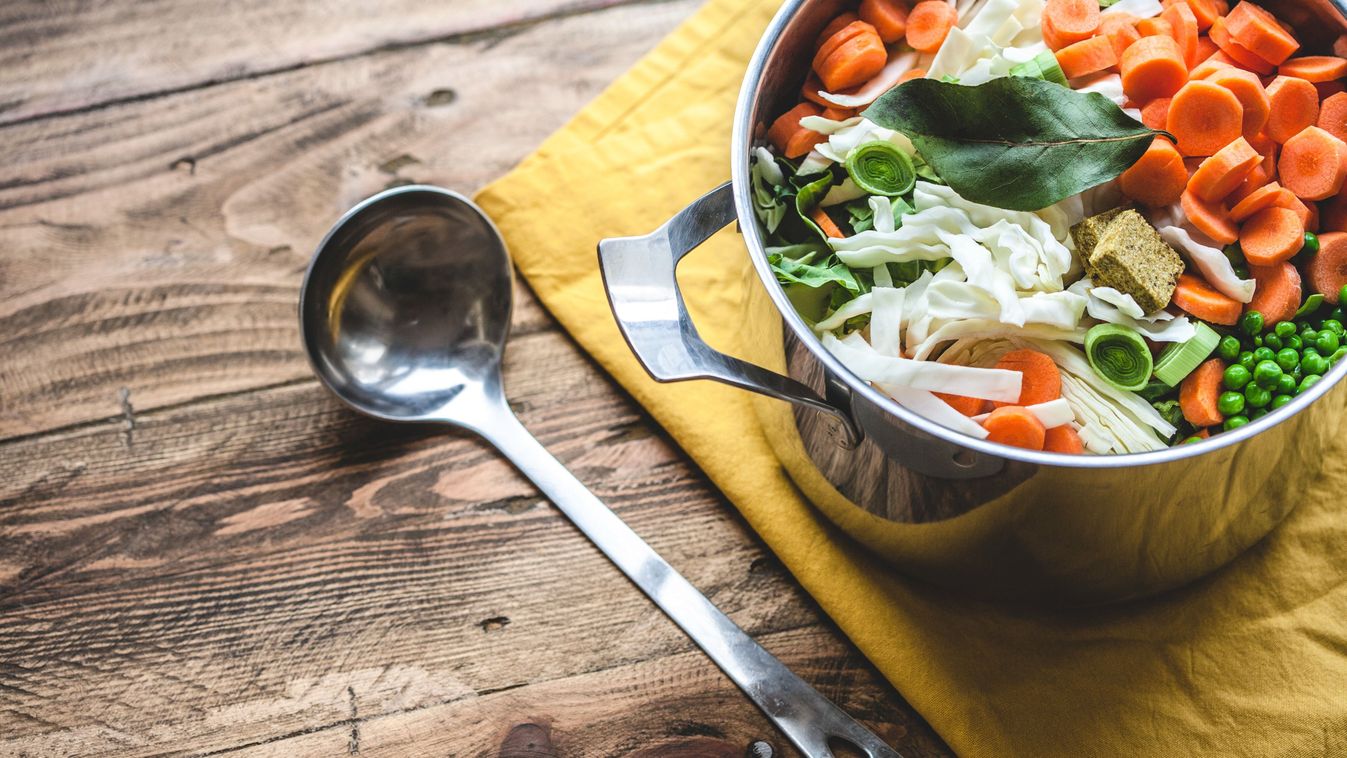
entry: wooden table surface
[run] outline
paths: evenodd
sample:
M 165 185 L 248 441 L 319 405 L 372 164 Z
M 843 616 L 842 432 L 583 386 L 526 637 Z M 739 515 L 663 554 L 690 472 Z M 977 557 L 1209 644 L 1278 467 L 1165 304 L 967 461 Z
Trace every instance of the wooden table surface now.
M 385 427 L 341 409 L 312 379 L 297 338 L 296 293 L 309 254 L 328 225 L 352 202 L 388 186 L 424 180 L 469 192 L 507 170 L 692 11 L 697 0 L 288 0 L 11 0 L 0 5 L 0 755 L 744 755 L 758 739 L 789 755 L 781 738 L 721 673 L 502 459 L 473 437 Z M 505 374 L 517 411 L 542 441 L 708 596 L 796 671 L 911 756 L 946 754 L 938 738 L 829 623 L 688 459 L 572 342 L 521 284 Z

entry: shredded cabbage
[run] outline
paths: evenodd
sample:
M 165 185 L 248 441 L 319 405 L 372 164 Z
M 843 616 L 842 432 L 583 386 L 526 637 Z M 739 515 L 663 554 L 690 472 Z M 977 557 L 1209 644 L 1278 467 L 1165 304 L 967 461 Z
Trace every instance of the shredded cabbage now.
M 1103 14 L 1129 14 L 1140 19 L 1150 18 L 1158 16 L 1163 12 L 1164 8 L 1160 0 L 1118 0 L 1120 1 L 1103 10 Z
M 847 344 L 830 333 L 824 333 L 822 340 L 823 346 L 862 380 L 878 384 L 942 392 L 1002 402 L 1017 402 L 1022 388 L 1022 373 L 1013 371 L 977 368 L 884 356 L 874 351 L 858 348 L 855 343 Z
M 1181 252 L 1204 276 L 1209 284 L 1223 294 L 1242 303 L 1251 303 L 1255 292 L 1256 284 L 1255 280 L 1243 280 L 1238 277 L 1230 261 L 1219 248 L 1206 244 L 1209 240 L 1200 241 L 1186 229 L 1175 226 L 1165 226 L 1158 231 L 1166 242 Z
M 990 434 L 982 425 L 965 416 L 929 391 L 884 384 L 876 384 L 877 388 L 887 394 L 904 407 L 928 420 L 957 432 L 979 439 L 986 439 Z
M 1147 315 L 1131 295 L 1106 287 L 1095 287 L 1088 277 L 1073 284 L 1069 291 L 1088 298 L 1086 309 L 1090 317 L 1102 322 L 1128 327 L 1157 342 L 1185 342 L 1194 337 L 1197 329 L 1185 316 L 1176 317 L 1164 309 Z
M 1065 399 L 1060 398 L 1055 400 L 1040 404 L 1026 406 L 1025 409 L 1035 415 L 1046 428 L 1050 429 L 1071 424 L 1076 419 L 1070 405 Z M 972 420 L 982 423 L 992 414 L 987 413 L 974 416 Z

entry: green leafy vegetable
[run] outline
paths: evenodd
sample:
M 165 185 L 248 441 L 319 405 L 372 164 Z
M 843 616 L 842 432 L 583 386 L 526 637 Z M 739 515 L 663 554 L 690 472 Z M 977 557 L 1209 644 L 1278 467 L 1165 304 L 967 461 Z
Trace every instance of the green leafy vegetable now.
M 869 194 L 890 197 L 900 196 L 912 192 L 916 181 L 915 167 L 910 157 L 889 142 L 873 141 L 861 145 L 850 151 L 845 162 L 846 171 L 856 185 Z
M 844 206 L 848 212 L 853 233 L 857 234 L 873 229 L 873 223 L 874 211 L 870 206 L 867 198 L 862 198 L 849 202 Z
M 1091 329 L 1086 333 L 1085 351 L 1090 365 L 1096 374 L 1111 386 L 1123 391 L 1138 392 L 1145 389 L 1154 369 L 1152 354 L 1143 337 L 1137 332 L 1126 327 L 1112 324 L 1100 324 Z
M 835 308 L 870 289 L 868 283 L 862 281 L 824 246 L 819 243 L 767 248 L 768 261 L 787 294 L 802 315 L 811 321 L 821 320 L 828 307 Z
M 1294 318 L 1302 318 L 1315 312 L 1320 308 L 1326 299 L 1324 295 L 1316 293 L 1309 296 L 1295 314 Z
M 1011 210 L 1036 211 L 1113 179 L 1137 161 L 1160 132 L 1140 124 L 1099 93 L 1081 93 L 1035 78 L 1005 77 L 972 87 L 948 84 L 928 78 L 906 82 L 880 97 L 862 114 L 876 124 L 902 132 L 911 139 L 923 158 L 954 190 L 969 201 Z
M 751 170 L 750 178 L 755 211 L 769 234 L 774 233 L 780 226 L 787 212 L 788 188 L 783 185 L 773 185 L 764 178 L 762 166 L 756 160 Z
M 1051 51 L 1043 51 L 1029 61 L 1013 66 L 1009 72 L 1010 76 L 1026 77 L 1044 80 L 1065 87 L 1069 86 L 1068 81 L 1055 56 Z
M 1155 377 L 1172 387 L 1178 385 L 1215 351 L 1222 337 L 1205 323 L 1197 322 L 1195 336 L 1186 342 L 1171 344 L 1163 351 L 1155 365 Z
M 796 195 L 795 204 L 798 217 L 809 230 L 820 240 L 826 240 L 827 236 L 810 216 L 827 193 L 833 182 L 832 174 L 825 173 L 819 178 L 801 187 Z

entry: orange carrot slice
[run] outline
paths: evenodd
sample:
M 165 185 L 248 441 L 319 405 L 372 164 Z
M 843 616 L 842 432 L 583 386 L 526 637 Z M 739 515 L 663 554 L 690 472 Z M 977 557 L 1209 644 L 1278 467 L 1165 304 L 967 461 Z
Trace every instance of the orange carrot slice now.
M 995 368 L 1004 370 L 1021 372 L 1023 377 L 1021 394 L 1017 403 L 996 402 L 992 405 L 998 408 L 1017 405 L 1028 406 L 1049 402 L 1061 398 L 1061 374 L 1052 358 L 1045 354 L 1034 350 L 1022 349 L 1009 352 L 998 361 Z
M 1173 28 L 1168 20 L 1158 17 L 1143 19 L 1137 23 L 1137 30 L 1143 37 L 1152 36 L 1163 36 L 1174 37 Z M 1183 43 L 1180 41 L 1180 49 L 1183 50 Z
M 813 71 L 818 72 L 830 56 L 846 42 L 856 37 L 867 34 L 879 36 L 872 25 L 856 19 L 831 35 L 820 45 L 819 45 L 811 64 Z M 828 82 L 824 81 L 825 87 Z
M 855 109 L 843 108 L 831 105 L 825 109 L 821 115 L 823 118 L 835 121 L 843 121 L 855 116 L 857 112 Z
M 1224 12 L 1214 0 L 1186 0 L 1186 4 L 1189 6 L 1195 17 L 1200 31 L 1206 32 Z
M 1249 265 L 1250 274 L 1256 283 L 1255 295 L 1247 307 L 1247 311 L 1256 311 L 1264 316 L 1265 323 L 1270 324 L 1293 320 L 1302 302 L 1302 280 L 1299 272 L 1291 263 L 1281 263 L 1271 266 Z
M 1284 193 L 1289 194 L 1289 190 L 1285 189 L 1275 182 L 1271 182 L 1256 189 L 1237 202 L 1230 212 L 1231 220 L 1237 223 L 1242 223 L 1262 210 L 1276 206 L 1279 201 L 1284 202 Z
M 907 43 L 919 52 L 932 53 L 936 52 L 944 42 L 949 32 L 958 21 L 957 9 L 942 0 L 923 0 L 914 7 L 908 17 L 906 33 Z
M 1163 130 L 1167 123 L 1168 111 L 1173 98 L 1166 97 L 1151 100 L 1142 107 L 1142 120 L 1145 125 L 1153 129 Z
M 1243 110 L 1242 134 L 1252 141 L 1264 129 L 1271 111 L 1270 99 L 1260 79 L 1253 73 L 1239 68 L 1227 67 L 1213 73 L 1207 77 L 1207 81 L 1230 90 L 1240 102 Z
M 1190 191 L 1185 191 L 1181 198 L 1182 208 L 1189 222 L 1205 235 L 1222 245 L 1232 244 L 1239 239 L 1238 230 L 1223 207 L 1217 204 L 1207 203 Z
M 788 139 L 782 151 L 783 156 L 790 159 L 800 158 L 810 153 L 815 146 L 828 139 L 826 135 L 801 127 Z
M 1310 210 L 1308 205 L 1294 194 L 1288 192 L 1287 195 L 1279 197 L 1275 207 L 1285 208 L 1294 212 L 1301 221 L 1302 225 L 1308 230 L 1314 225 L 1314 212 Z
M 1033 413 L 1022 407 L 1010 406 L 996 409 L 982 424 L 989 434 L 988 441 L 1031 450 L 1043 450 L 1046 440 L 1046 430 L 1041 422 Z
M 1062 454 L 1075 455 L 1085 454 L 1085 447 L 1083 441 L 1077 432 L 1069 425 L 1063 425 L 1046 430 L 1043 451 Z
M 809 214 L 814 221 L 828 238 L 833 239 L 840 239 L 846 236 L 826 212 L 823 208 L 819 207 Z
M 1265 88 L 1270 102 L 1270 114 L 1264 129 L 1264 133 L 1279 144 L 1283 144 L 1301 131 L 1317 122 L 1320 110 L 1318 94 L 1314 85 L 1302 79 L 1292 77 L 1278 76 Z
M 769 129 L 767 135 L 768 141 L 780 151 L 784 153 L 788 143 L 800 129 L 799 121 L 804 117 L 821 115 L 822 109 L 812 103 L 801 103 L 777 118 Z
M 1130 45 L 1141 39 L 1141 35 L 1137 30 L 1136 25 L 1140 19 L 1130 14 L 1122 13 L 1112 13 L 1102 17 L 1099 34 L 1108 38 L 1119 60 Z
M 906 34 L 908 11 L 907 6 L 899 0 L 861 0 L 859 11 L 859 18 L 874 26 L 882 40 L 888 45 L 903 40 Z
M 1244 181 L 1254 167 L 1262 161 L 1262 157 L 1243 137 L 1239 137 L 1228 145 L 1204 160 L 1191 178 L 1188 189 L 1207 202 L 1216 203 L 1225 199 Z
M 1167 130 L 1177 138 L 1179 151 L 1186 156 L 1207 156 L 1215 153 L 1241 136 L 1243 129 L 1243 109 L 1238 99 L 1230 90 L 1207 81 L 1192 81 L 1184 85 L 1173 98 L 1167 117 Z
M 1295 211 L 1278 207 L 1269 207 L 1255 214 L 1245 223 L 1240 232 L 1240 245 L 1250 265 L 1268 266 L 1288 260 L 1304 246 L 1305 225 Z
M 1310 126 L 1285 143 L 1278 164 L 1278 171 L 1282 184 L 1302 200 L 1314 201 L 1326 199 L 1339 193 L 1347 179 L 1347 144 L 1327 131 L 1316 126 Z
M 1160 17 L 1168 22 L 1171 28 L 1170 33 L 1184 52 L 1185 60 L 1190 67 L 1195 66 L 1201 61 L 1198 57 L 1198 43 L 1199 31 L 1196 16 L 1188 4 L 1184 3 L 1175 3 L 1164 10 Z
M 1343 141 L 1347 141 L 1347 93 L 1336 93 L 1322 100 L 1317 126 Z
M 1307 273 L 1313 290 L 1324 295 L 1328 301 L 1340 305 L 1339 294 L 1343 286 L 1347 284 L 1347 233 L 1336 231 L 1319 235 L 1320 251 L 1308 262 Z
M 1206 36 L 1200 36 L 1198 42 L 1198 51 L 1197 56 L 1199 61 L 1204 61 L 1208 60 L 1214 55 L 1220 52 L 1219 47 Z
M 1242 305 L 1237 301 L 1213 289 L 1203 280 L 1190 274 L 1181 274 L 1173 298 L 1173 303 L 1182 310 L 1201 320 L 1222 325 L 1234 325 L 1238 320 L 1242 311 Z
M 1289 76 L 1304 79 L 1313 83 L 1325 83 L 1335 81 L 1347 75 L 1347 59 L 1331 56 L 1306 56 L 1285 61 L 1278 69 L 1278 75 Z
M 1275 67 L 1232 38 L 1225 25 L 1225 19 L 1221 18 L 1217 20 L 1209 30 L 1210 38 L 1219 48 L 1222 52 L 1232 59 L 1238 65 L 1260 75 L 1267 75 L 1272 73 Z
M 1274 65 L 1280 65 L 1301 47 L 1296 40 L 1278 21 L 1269 11 L 1246 0 L 1238 4 L 1225 19 L 1225 26 L 1234 40 L 1264 60 Z
M 1183 194 L 1190 178 L 1182 158 L 1172 143 L 1162 137 L 1154 140 L 1140 159 L 1120 176 L 1120 187 L 1124 194 L 1136 201 L 1151 207 L 1167 206 L 1177 202 Z
M 1216 53 L 1206 58 L 1190 71 L 1190 79 L 1205 79 L 1221 69 L 1237 67 L 1235 62 L 1218 49 Z
M 1072 39 L 1059 33 L 1053 26 L 1050 17 L 1044 16 L 1041 20 L 1041 30 L 1045 43 L 1050 50 L 1055 52 L 1081 40 L 1082 39 Z
M 816 40 L 815 49 L 820 48 L 835 34 L 859 19 L 858 14 L 851 12 L 844 12 L 833 19 L 823 28 Z
M 1081 41 L 1093 35 L 1099 29 L 1102 19 L 1099 3 L 1095 0 L 1048 0 L 1043 11 L 1043 19 L 1049 19 L 1054 31 L 1070 44 Z
M 1258 190 L 1272 182 L 1271 178 L 1264 169 L 1261 163 L 1252 170 L 1239 187 L 1226 198 L 1226 204 L 1232 207 L 1240 203 Z
M 1096 36 L 1063 48 L 1055 54 L 1059 65 L 1068 79 L 1073 79 L 1106 70 L 1118 64 L 1118 58 L 1108 37 Z
M 948 404 L 964 416 L 971 417 L 978 416 L 991 410 L 991 402 L 983 399 L 942 393 L 933 393 L 939 398 Z
M 1183 87 L 1188 78 L 1188 69 L 1181 50 L 1172 38 L 1165 36 L 1143 37 L 1126 50 L 1121 60 L 1121 67 L 1123 87 L 1128 97 L 1137 102 L 1146 102 L 1156 98 L 1172 96 Z
M 876 32 L 872 30 L 846 39 L 828 55 L 821 65 L 815 69 L 824 85 L 831 93 L 860 85 L 870 80 L 884 68 L 887 62 L 887 50 Z
M 916 69 L 912 69 L 900 76 L 899 83 L 904 83 L 915 79 L 926 78 L 928 71 L 925 69 L 918 68 Z
M 1203 363 L 1182 382 L 1180 390 L 1180 407 L 1186 420 L 1198 428 L 1219 425 L 1225 420 L 1219 409 L 1219 401 L 1225 369 L 1223 361 L 1216 357 Z

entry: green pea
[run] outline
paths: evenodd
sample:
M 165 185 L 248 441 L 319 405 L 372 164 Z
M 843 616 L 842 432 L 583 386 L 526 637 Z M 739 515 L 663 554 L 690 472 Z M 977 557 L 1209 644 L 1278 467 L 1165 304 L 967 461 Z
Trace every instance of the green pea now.
M 1246 399 L 1244 395 L 1238 392 L 1228 391 L 1220 395 L 1218 402 L 1218 409 L 1223 416 L 1231 416 L 1239 414 L 1245 410 L 1246 404 Z
M 1316 354 L 1303 357 L 1301 364 L 1302 369 L 1307 376 L 1320 376 L 1326 373 L 1330 367 L 1327 359 Z
M 1229 431 L 1242 427 L 1250 423 L 1250 419 L 1245 416 L 1237 415 L 1226 419 L 1223 426 L 1224 430 Z
M 1313 232 L 1307 232 L 1304 236 L 1304 244 L 1300 253 L 1309 256 L 1317 255 L 1320 249 L 1320 243 L 1318 237 Z
M 1293 401 L 1294 388 L 1291 393 L 1282 393 L 1274 395 L 1272 402 L 1269 407 L 1272 410 L 1277 410 L 1283 407 Z
M 1263 336 L 1258 336 L 1253 338 L 1253 343 L 1255 347 L 1265 347 L 1265 340 Z
M 1184 440 L 1183 445 L 1195 444 L 1203 442 L 1205 438 L 1194 436 Z
M 1296 334 L 1297 330 L 1293 322 L 1284 321 L 1276 324 L 1274 328 L 1274 333 L 1283 340 Z
M 1326 330 L 1332 332 L 1341 339 L 1347 333 L 1347 329 L 1341 321 L 1329 318 L 1324 320 L 1321 325 L 1321 331 Z
M 1311 344 L 1318 338 L 1318 332 L 1307 324 L 1300 332 L 1300 336 L 1307 345 Z
M 1344 357 L 1347 357 L 1347 346 L 1339 348 L 1329 359 L 1330 365 L 1336 365 L 1336 363 Z
M 1347 284 L 1344 284 L 1340 289 L 1338 295 L 1337 302 L 1340 303 L 1347 302 Z
M 1298 380 L 1293 375 L 1284 373 L 1279 379 L 1273 392 L 1289 395 L 1294 393 L 1298 385 Z
M 1298 389 L 1298 394 L 1303 393 L 1307 391 L 1320 381 L 1322 377 L 1317 375 L 1313 375 L 1309 376 L 1306 376 L 1302 381 Z
M 1284 339 L 1284 346 L 1297 351 L 1301 350 L 1303 346 L 1303 339 L 1297 335 L 1292 335 L 1292 336 Z
M 1255 364 L 1267 361 L 1275 361 L 1276 357 L 1276 353 L 1268 347 L 1259 347 L 1253 351 L 1255 362 Z
M 1228 389 L 1237 391 L 1242 389 L 1249 384 L 1253 377 L 1251 371 L 1240 364 L 1235 364 L 1228 367 L 1225 371 L 1223 378 L 1223 383 Z
M 1268 408 L 1252 409 L 1248 415 L 1251 422 L 1256 421 L 1270 413 Z
M 1272 389 L 1276 387 L 1277 383 L 1284 373 L 1281 367 L 1274 361 L 1263 361 L 1257 364 L 1253 373 L 1254 381 L 1261 387 L 1268 389 Z
M 1244 393 L 1247 405 L 1253 408 L 1263 408 L 1270 404 L 1272 397 L 1272 393 L 1268 390 L 1254 382 L 1245 386 Z
M 1218 355 L 1225 363 L 1229 364 L 1237 362 L 1241 351 L 1241 345 L 1239 339 L 1233 336 L 1227 335 L 1221 339 L 1218 348 Z
M 1233 243 L 1223 248 L 1223 252 L 1232 265 L 1237 267 L 1245 264 L 1245 258 L 1241 247 L 1237 244 Z
M 1331 331 L 1325 330 L 1320 332 L 1315 342 L 1315 346 L 1321 354 L 1326 356 L 1331 355 L 1336 352 L 1341 345 L 1339 336 Z
M 1240 365 L 1251 372 L 1257 362 L 1252 351 L 1243 351 L 1238 358 L 1238 365 Z
M 1302 355 L 1302 364 L 1306 357 L 1313 356 L 1321 356 L 1322 354 L 1311 344 L 1309 344 L 1301 351 Z
M 1274 350 L 1279 350 L 1283 348 L 1283 341 L 1274 334 L 1267 334 L 1260 338 L 1263 342 L 1263 346 L 1267 347 Z
M 1234 266 L 1234 272 L 1239 279 L 1247 280 L 1250 279 L 1250 273 L 1248 268 L 1242 265 Z
M 1284 348 L 1277 352 L 1275 359 L 1279 367 L 1284 371 L 1290 371 L 1300 363 L 1300 355 L 1298 351 L 1288 348 Z
M 1291 376 L 1298 382 L 1304 377 L 1304 372 L 1301 366 L 1298 363 L 1296 366 L 1289 374 Z
M 1247 334 L 1251 336 L 1256 337 L 1262 333 L 1264 326 L 1264 317 L 1259 311 L 1248 311 L 1242 318 L 1240 322 L 1241 329 Z

